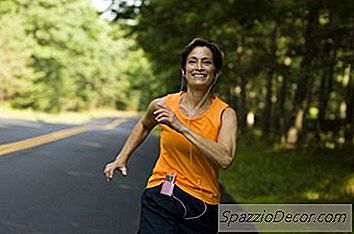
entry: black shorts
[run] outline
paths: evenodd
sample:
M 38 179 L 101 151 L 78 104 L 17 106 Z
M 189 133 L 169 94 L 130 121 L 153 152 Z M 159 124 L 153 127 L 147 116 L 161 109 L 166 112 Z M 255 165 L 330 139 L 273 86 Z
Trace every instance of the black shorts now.
M 183 191 L 176 186 L 174 188 L 174 196 L 172 197 L 160 194 L 161 186 L 156 186 L 158 187 L 149 188 L 145 190 L 141 198 L 141 203 L 140 224 L 138 233 L 143 234 L 157 234 L 161 233 L 168 234 L 186 233 L 187 234 L 200 233 L 213 234 L 217 233 L 218 205 L 209 205 Z

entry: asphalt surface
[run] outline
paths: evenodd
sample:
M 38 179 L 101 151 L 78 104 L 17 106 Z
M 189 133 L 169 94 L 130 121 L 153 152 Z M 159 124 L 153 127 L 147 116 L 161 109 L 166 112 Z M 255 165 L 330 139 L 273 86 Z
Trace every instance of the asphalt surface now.
M 112 130 L 98 129 L 86 132 L 47 144 L 0 156 L 0 233 L 8 234 L 23 233 L 86 233 L 136 233 L 139 220 L 140 197 L 158 154 L 159 139 L 152 135 L 137 149 L 128 164 L 128 177 L 116 176 L 112 182 L 106 182 L 103 172 L 104 165 L 113 159 L 117 151 L 121 148 L 137 119 L 128 119 Z M 56 125 L 27 121 L 4 119 L 0 119 L 0 145 L 75 126 L 65 125 Z M 93 123 L 97 125 L 103 125 L 113 121 L 113 119 L 100 119 Z M 223 200 L 227 202 L 232 199 L 223 193 Z
M 106 163 L 114 158 L 115 154 L 122 146 L 136 120 L 133 119 L 123 123 L 113 130 L 94 130 L 44 145 L 6 155 L 0 156 L 0 233 L 135 233 L 138 225 L 140 198 L 150 172 L 158 154 L 158 138 L 151 135 L 135 153 L 128 165 L 129 174 L 126 178 L 117 177 L 111 182 L 107 183 L 102 172 Z M 2 144 L 36 136 L 53 131 L 73 127 L 68 125 L 54 125 L 25 121 L 0 119 L 0 143 Z M 104 124 L 112 120 L 106 119 L 98 121 Z

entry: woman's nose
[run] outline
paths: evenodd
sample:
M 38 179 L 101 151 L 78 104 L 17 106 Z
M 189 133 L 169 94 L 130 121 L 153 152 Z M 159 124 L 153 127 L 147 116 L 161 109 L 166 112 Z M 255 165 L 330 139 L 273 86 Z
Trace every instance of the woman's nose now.
M 200 70 L 202 69 L 202 63 L 203 62 L 199 61 L 197 63 L 197 69 Z

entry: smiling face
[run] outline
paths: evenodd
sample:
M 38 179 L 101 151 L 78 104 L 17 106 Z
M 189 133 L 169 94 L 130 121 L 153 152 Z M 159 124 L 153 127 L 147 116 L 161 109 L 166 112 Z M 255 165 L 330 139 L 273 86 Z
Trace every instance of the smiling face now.
M 213 81 L 215 74 L 215 68 L 212 51 L 208 47 L 202 46 L 197 46 L 189 53 L 186 60 L 185 69 L 185 77 L 189 86 L 197 88 L 208 88 Z

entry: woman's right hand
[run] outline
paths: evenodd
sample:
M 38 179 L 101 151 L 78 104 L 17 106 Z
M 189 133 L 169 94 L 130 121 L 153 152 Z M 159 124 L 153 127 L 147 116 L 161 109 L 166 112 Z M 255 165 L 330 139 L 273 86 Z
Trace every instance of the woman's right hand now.
M 104 173 L 106 177 L 107 181 L 111 181 L 113 178 L 115 171 L 116 170 L 117 170 L 124 176 L 128 175 L 127 174 L 127 167 L 126 167 L 124 162 L 120 162 L 119 160 L 116 160 L 112 162 L 107 164 L 104 170 Z

